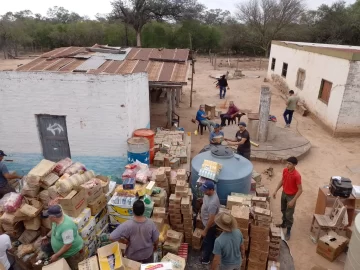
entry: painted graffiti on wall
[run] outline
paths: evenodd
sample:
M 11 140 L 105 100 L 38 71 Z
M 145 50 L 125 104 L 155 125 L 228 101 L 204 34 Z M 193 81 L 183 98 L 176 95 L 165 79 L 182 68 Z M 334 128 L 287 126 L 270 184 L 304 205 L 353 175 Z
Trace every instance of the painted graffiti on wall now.
M 63 132 L 64 132 L 64 131 L 63 127 L 59 124 L 58 123 L 55 123 L 51 125 L 50 123 L 48 127 L 47 126 L 47 131 L 50 131 L 54 136 L 56 135 L 56 131 L 57 131 L 59 135 Z

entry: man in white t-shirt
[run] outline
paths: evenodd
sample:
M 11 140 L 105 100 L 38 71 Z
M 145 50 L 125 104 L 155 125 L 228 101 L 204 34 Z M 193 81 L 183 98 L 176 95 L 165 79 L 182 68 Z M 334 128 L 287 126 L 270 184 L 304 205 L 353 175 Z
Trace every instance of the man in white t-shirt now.
M 1 234 L 3 235 L 0 235 L 0 263 L 4 266 L 6 270 L 13 269 L 10 267 L 10 263 L 7 256 L 7 250 L 12 248 L 11 241 L 9 236 L 5 234 Z

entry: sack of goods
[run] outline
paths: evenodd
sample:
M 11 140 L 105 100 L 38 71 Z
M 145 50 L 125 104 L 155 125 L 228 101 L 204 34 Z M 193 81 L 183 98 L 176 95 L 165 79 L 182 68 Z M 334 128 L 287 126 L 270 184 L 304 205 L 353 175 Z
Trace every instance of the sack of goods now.
M 330 182 L 329 187 L 330 193 L 334 196 L 338 196 L 340 197 L 347 198 L 351 195 L 353 188 L 351 180 L 349 178 L 345 178 L 340 176 L 334 176 L 330 178 Z

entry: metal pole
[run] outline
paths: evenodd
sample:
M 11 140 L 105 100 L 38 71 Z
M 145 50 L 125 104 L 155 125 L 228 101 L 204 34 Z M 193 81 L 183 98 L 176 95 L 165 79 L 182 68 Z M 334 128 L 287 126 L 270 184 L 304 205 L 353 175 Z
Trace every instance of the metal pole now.
M 193 91 L 193 87 L 194 77 L 195 69 L 194 68 L 195 62 L 192 58 L 191 62 L 192 68 L 191 82 L 191 86 L 190 101 L 190 107 L 192 107 L 192 103 Z
M 168 113 L 167 118 L 168 116 L 168 122 L 167 127 L 171 127 L 172 125 L 172 101 L 171 88 L 168 88 L 166 89 L 167 93 L 167 99 Z

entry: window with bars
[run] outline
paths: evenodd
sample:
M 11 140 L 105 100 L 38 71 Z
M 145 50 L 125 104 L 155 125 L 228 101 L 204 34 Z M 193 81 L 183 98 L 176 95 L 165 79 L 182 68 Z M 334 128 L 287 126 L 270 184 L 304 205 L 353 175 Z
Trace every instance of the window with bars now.
M 287 63 L 283 63 L 282 74 L 281 75 L 286 78 L 287 74 L 288 64 Z
M 330 97 L 332 87 L 332 83 L 326 80 L 322 79 L 321 84 L 321 85 L 318 98 L 323 102 L 326 104 L 328 104 Z
M 296 87 L 297 87 L 302 90 L 304 86 L 305 77 L 306 73 L 305 70 L 301 69 L 299 69 L 297 75 Z

